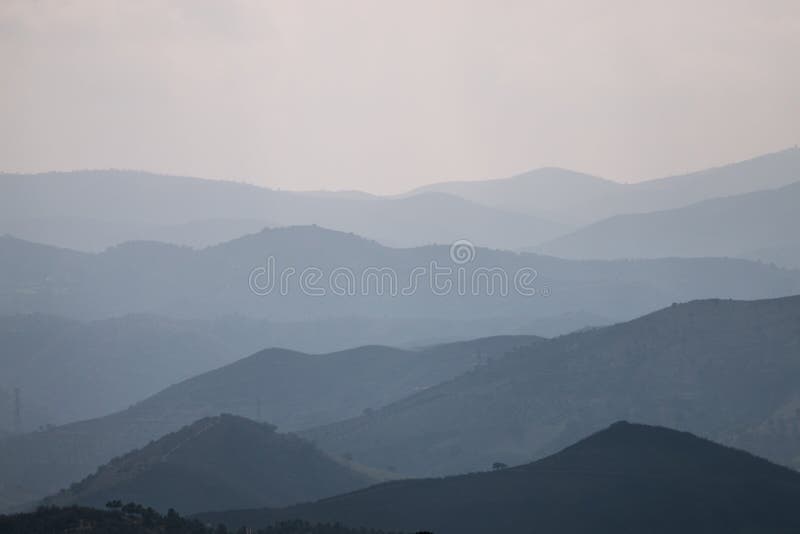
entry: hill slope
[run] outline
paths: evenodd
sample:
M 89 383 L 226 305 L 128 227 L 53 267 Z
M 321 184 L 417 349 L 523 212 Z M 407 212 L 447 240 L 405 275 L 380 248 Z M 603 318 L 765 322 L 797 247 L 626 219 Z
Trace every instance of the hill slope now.
M 55 496 L 45 500 L 45 504 L 102 506 L 112 500 L 141 503 L 162 511 L 174 508 L 184 514 L 203 510 L 258 506 L 280 506 L 321 498 L 367 486 L 377 480 L 328 457 L 309 443 L 291 434 L 277 434 L 273 426 L 230 415 L 202 419 L 143 447 L 113 460 L 92 475 Z
M 800 466 L 800 296 L 749 302 L 709 300 L 676 305 L 630 322 L 559 337 L 516 352 L 466 374 L 371 413 L 303 433 L 326 450 L 333 453 L 350 452 L 358 462 L 383 468 L 394 466 L 402 473 L 424 475 L 458 473 L 485 468 L 494 462 L 521 463 L 549 453 L 622 417 L 687 430 L 745 449 L 778 462 Z
M 436 183 L 415 190 L 415 192 L 441 192 L 456 195 L 471 201 L 510 211 L 543 215 L 552 219 L 568 224 L 582 224 L 590 215 L 580 213 L 588 206 L 602 198 L 613 198 L 622 194 L 625 186 L 616 182 L 589 175 L 558 168 L 541 168 L 507 178 L 478 181 L 457 181 Z
M 551 220 L 582 225 L 593 223 L 612 216 L 629 213 L 643 213 L 676 208 L 709 199 L 735 195 L 784 186 L 800 180 L 800 149 L 793 148 L 743 161 L 691 173 L 628 184 L 623 184 L 561 169 L 545 168 L 504 179 L 472 182 L 447 182 L 424 187 L 421 191 L 436 191 L 459 195 L 471 201 L 518 212 L 544 215 Z M 531 245 L 540 244 L 532 240 Z
M 0 317 L 0 385 L 9 388 L 17 387 L 21 389 L 25 430 L 34 430 L 40 424 L 61 424 L 103 415 L 123 409 L 170 385 L 195 375 L 234 361 L 267 345 L 275 338 L 281 326 L 261 321 L 231 318 L 202 321 L 179 320 L 149 315 L 132 315 L 95 321 L 81 322 L 48 315 L 34 314 Z M 48 419 L 35 418 L 30 407 L 33 403 L 46 406 Z
M 601 259 L 657 257 L 741 256 L 749 252 L 749 257 L 759 257 L 753 252 L 764 248 L 799 247 L 800 241 L 796 230 L 800 225 L 800 182 L 782 188 L 705 201 L 678 209 L 641 214 L 621 215 L 591 225 L 538 247 L 537 251 L 561 257 L 580 259 L 592 258 Z M 773 253 L 759 259 L 775 259 Z M 786 267 L 800 267 L 790 263 Z
M 512 325 L 524 332 L 522 326 L 544 318 L 580 312 L 616 320 L 628 319 L 674 302 L 702 298 L 767 298 L 800 292 L 800 274 L 742 260 L 709 259 L 584 262 L 476 248 L 473 261 L 456 265 L 446 245 L 395 250 L 355 236 L 313 227 L 295 227 L 262 232 L 199 251 L 157 243 L 142 242 L 128 243 L 99 254 L 86 254 L 0 237 L 0 314 L 43 312 L 85 319 L 105 318 L 132 313 L 147 313 L 180 318 L 209 319 L 236 314 L 282 322 L 366 317 L 410 321 L 441 320 Z M 533 296 L 519 290 L 514 277 L 521 272 L 533 272 L 536 277 L 521 289 L 534 288 Z M 300 277 L 302 272 L 322 274 L 313 287 L 325 293 L 321 296 L 307 289 L 308 277 Z M 259 294 L 253 284 L 275 281 L 270 294 Z M 282 291 L 276 280 L 288 269 L 294 269 Z M 349 293 L 335 273 L 351 273 Z M 498 273 L 503 283 L 492 277 L 493 288 L 488 287 L 486 272 Z M 270 277 L 266 275 L 268 257 L 275 258 Z M 458 288 L 459 268 L 464 270 L 462 290 Z M 444 274 L 434 282 L 434 267 Z M 260 271 L 263 278 L 250 278 Z M 435 287 L 436 282 L 451 284 Z
M 618 423 L 551 456 L 534 463 L 498 471 L 438 479 L 396 481 L 312 503 L 276 510 L 251 510 L 201 514 L 202 519 L 212 523 L 223 522 L 231 526 L 263 526 L 276 519 L 297 518 L 340 521 L 347 525 L 410 530 L 426 529 L 441 534 L 545 532 L 608 534 L 621 532 L 682 533 L 752 532 L 769 533 L 788 532 L 800 529 L 800 509 L 795 505 L 800 497 L 800 474 L 743 452 L 721 446 L 685 433 L 664 428 Z
M 376 408 L 458 375 L 480 363 L 496 358 L 517 347 L 542 341 L 533 336 L 503 336 L 431 347 L 415 352 L 376 346 L 364 347 L 322 355 L 310 355 L 279 349 L 265 350 L 232 364 L 181 382 L 125 410 L 103 417 L 74 423 L 0 441 L 0 491 L 5 484 L 7 506 L 13 505 L 15 492 L 24 500 L 50 494 L 85 476 L 112 458 L 176 430 L 200 418 L 226 413 L 277 423 L 282 430 L 294 430 L 358 415 L 368 409 Z
M 392 322 L 381 319 L 347 319 L 282 323 L 236 316 L 204 320 L 181 320 L 151 315 L 128 315 L 116 318 L 82 322 L 46 315 L 33 314 L 0 317 L 0 390 L 10 394 L 15 387 L 21 390 L 23 431 L 32 431 L 45 424 L 60 424 L 97 417 L 121 410 L 183 380 L 236 361 L 266 347 L 280 346 L 301 351 L 339 350 L 352 344 L 373 343 L 381 338 L 386 343 L 409 344 L 416 332 L 421 338 L 480 335 L 482 329 L 470 323 L 414 320 Z M 468 358 L 447 360 L 454 368 L 445 370 L 443 359 L 422 360 L 417 351 L 397 351 L 404 358 L 377 358 L 374 363 L 407 373 L 418 368 L 417 377 L 431 375 L 420 382 L 408 382 L 409 391 L 461 372 L 474 363 Z M 305 368 L 296 367 L 297 373 L 314 370 L 313 362 L 339 362 L 337 372 L 359 374 L 343 352 L 342 357 L 314 358 L 307 354 L 299 355 L 292 363 L 306 362 Z M 12 402 L 1 392 L 0 429 L 11 429 Z M 384 374 L 376 377 L 366 372 L 377 388 L 400 378 Z M 354 403 L 355 412 L 381 404 L 376 397 L 361 405 Z M 579 317 L 572 324 L 577 328 L 589 323 L 591 318 Z M 242 412 L 232 405 L 227 411 L 255 416 L 255 411 Z M 388 387 L 385 398 L 395 399 L 396 390 Z M 569 325 L 569 317 L 556 319 L 557 325 Z M 546 324 L 531 324 L 531 328 L 548 329 Z M 416 338 L 415 345 L 428 344 L 424 339 Z M 256 396 L 252 395 L 249 404 L 253 411 Z M 495 324 L 489 322 L 484 328 L 490 331 Z M 509 339 L 524 340 L 525 335 Z

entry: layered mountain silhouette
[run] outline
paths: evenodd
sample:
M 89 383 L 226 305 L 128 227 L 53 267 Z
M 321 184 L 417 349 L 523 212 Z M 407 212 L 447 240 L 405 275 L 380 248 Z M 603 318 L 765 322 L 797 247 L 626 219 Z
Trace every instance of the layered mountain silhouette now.
M 477 248 L 472 262 L 456 264 L 447 245 L 395 250 L 356 236 L 309 226 L 265 231 L 202 250 L 149 242 L 131 242 L 94 255 L 30 243 L 12 238 L 0 238 L 0 314 L 42 312 L 84 319 L 100 319 L 132 313 L 148 313 L 180 318 L 209 319 L 236 314 L 284 322 L 340 318 L 377 318 L 394 321 L 473 321 L 525 333 L 532 322 L 571 313 L 584 313 L 613 320 L 629 319 L 677 301 L 718 297 L 750 299 L 782 296 L 800 291 L 800 274 L 742 260 L 714 259 L 681 259 L 604 262 L 585 262 Z M 520 272 L 534 273 L 522 289 L 534 289 L 533 295 L 520 291 L 514 277 Z M 263 273 L 255 281 L 272 290 L 258 295 L 253 288 L 253 272 Z M 314 287 L 323 291 L 323 296 L 308 290 L 310 273 L 316 277 Z M 433 278 L 434 269 L 445 270 L 446 283 Z M 265 275 L 270 256 L 275 259 L 272 279 Z M 351 274 L 349 289 L 335 273 Z M 409 331 L 410 339 L 424 337 Z
M 234 361 L 273 342 L 275 327 L 263 321 L 230 318 L 202 321 L 179 320 L 148 315 L 132 315 L 96 321 L 82 322 L 49 315 L 33 314 L 0 317 L 0 386 L 21 389 L 24 428 L 31 431 L 43 424 L 60 424 L 103 415 L 123 409 L 179 381 Z M 47 418 L 34 417 L 33 405 L 47 406 Z
M 627 323 L 567 335 L 524 348 L 445 383 L 356 418 L 303 433 L 331 453 L 349 452 L 358 462 L 383 468 L 390 466 L 410 475 L 453 474 L 482 469 L 496 461 L 513 465 L 541 457 L 622 418 L 688 430 L 789 465 L 800 465 L 800 296 L 758 301 L 705 300 L 676 305 Z
M 88 477 L 55 496 L 44 500 L 46 504 L 68 505 L 77 504 L 101 507 L 111 500 L 140 503 L 162 511 L 174 508 L 183 514 L 212 509 L 259 506 L 278 506 L 316 499 L 354 490 L 372 484 L 378 479 L 364 470 L 358 471 L 325 455 L 311 444 L 291 434 L 278 434 L 273 426 L 230 415 L 202 419 L 143 447 L 115 459 Z
M 590 224 L 616 215 L 672 209 L 714 198 L 736 195 L 784 186 L 800 180 L 800 148 L 791 148 L 786 150 L 723 166 L 686 174 L 630 184 L 625 184 L 557 168 L 547 168 L 532 171 L 509 178 L 474 182 L 445 182 L 424 187 L 417 191 L 433 191 L 454 194 L 478 203 L 517 212 L 543 215 L 552 220 L 579 225 Z
M 412 531 L 423 529 L 441 534 L 545 532 L 608 534 L 621 532 L 682 533 L 737 532 L 784 533 L 800 529 L 800 474 L 738 450 L 728 448 L 683 432 L 665 428 L 619 422 L 553 455 L 533 463 L 496 471 L 437 479 L 407 480 L 384 483 L 357 492 L 281 509 L 248 510 L 201 514 L 203 522 L 258 527 L 286 518 L 301 518 L 314 521 L 340 521 L 346 525 Z
M 792 251 L 800 248 L 800 239 L 796 230 L 800 225 L 800 182 L 780 188 L 709 200 L 678 209 L 641 214 L 621 215 L 596 223 L 536 248 L 540 252 L 566 258 L 595 258 L 606 259 L 656 257 L 745 256 L 752 258 L 779 262 L 788 267 L 800 267 L 793 254 L 785 254 L 785 258 L 780 257 L 780 250 Z
M 355 416 L 452 378 L 474 367 L 500 357 L 507 352 L 542 340 L 533 336 L 498 336 L 490 338 L 441 345 L 413 351 L 377 346 L 364 347 L 328 354 L 312 355 L 280 349 L 268 349 L 221 368 L 186 380 L 124 410 L 107 416 L 61 426 L 0 441 L 0 481 L 9 487 L 6 501 L 12 502 L 15 491 L 25 500 L 50 494 L 87 475 L 105 462 L 204 417 L 228 413 L 277 424 L 281 430 L 295 430 L 332 422 Z
M 317 224 L 338 230 L 357 233 L 393 246 L 416 246 L 434 243 L 448 243 L 468 235 L 476 244 L 506 248 L 515 248 L 552 238 L 568 230 L 567 226 L 525 214 L 508 212 L 442 193 L 423 193 L 401 198 L 378 197 L 366 194 L 329 194 L 277 191 L 245 184 L 129 171 L 106 170 L 26 175 L 0 174 L 0 232 L 53 245 L 95 251 L 130 240 L 148 239 L 192 246 L 207 246 L 272 225 L 300 225 Z
M 6 388 L 6 395 L 0 394 L 0 429 L 11 429 L 12 407 L 9 396 L 15 387 L 21 389 L 22 429 L 30 432 L 45 424 L 60 424 L 97 417 L 124 409 L 178 382 L 238 360 L 266 347 L 285 346 L 315 351 L 325 345 L 334 350 L 353 343 L 374 343 L 380 339 L 400 345 L 410 345 L 409 331 L 418 333 L 423 339 L 414 340 L 414 345 L 430 345 L 439 337 L 480 335 L 482 329 L 495 330 L 494 323 L 476 327 L 471 323 L 450 323 L 439 321 L 400 321 L 342 319 L 281 323 L 236 316 L 204 320 L 181 320 L 151 315 L 129 315 L 108 319 L 82 322 L 49 315 L 32 314 L 0 317 L 0 391 Z M 430 372 L 429 377 L 408 387 L 419 387 L 464 371 L 472 364 L 477 349 L 468 349 L 469 357 L 456 356 L 446 362 L 454 366 L 442 375 L 443 358 L 424 359 L 418 350 L 396 351 L 385 358 L 391 349 L 374 346 L 363 350 L 368 369 L 373 362 L 368 355 L 374 350 L 376 368 L 397 366 L 409 374 L 414 367 L 419 378 Z M 313 369 L 316 362 L 338 362 L 340 376 L 360 376 L 344 351 L 338 356 L 316 358 L 298 352 L 291 362 L 307 364 L 305 369 L 296 367 L 298 373 Z M 581 316 L 554 318 L 555 325 L 578 328 L 598 318 Z M 384 375 L 371 377 L 376 387 L 382 387 Z M 377 396 L 356 409 L 376 406 Z M 232 406 L 228 411 L 255 416 L 255 412 L 244 412 Z M 395 399 L 396 389 L 388 388 L 386 398 Z M 543 322 L 537 326 L 547 331 L 550 327 Z M 520 340 L 535 339 L 517 336 L 508 339 Z M 255 403 L 251 402 L 248 409 L 255 410 Z
M 295 192 L 272 190 L 247 184 L 129 171 L 82 171 L 28 175 L 0 174 L 0 232 L 35 242 L 95 252 L 130 240 L 154 240 L 195 247 L 214 245 L 266 227 L 315 224 L 376 239 L 386 245 L 410 247 L 436 243 L 444 244 L 466 237 L 481 246 L 514 249 L 542 244 L 583 225 L 616 215 L 671 209 L 710 199 L 784 186 L 800 180 L 800 150 L 795 148 L 708 170 L 631 184 L 623 184 L 563 169 L 545 167 L 509 178 L 471 182 L 448 182 L 433 184 L 399 197 L 381 197 L 359 192 Z

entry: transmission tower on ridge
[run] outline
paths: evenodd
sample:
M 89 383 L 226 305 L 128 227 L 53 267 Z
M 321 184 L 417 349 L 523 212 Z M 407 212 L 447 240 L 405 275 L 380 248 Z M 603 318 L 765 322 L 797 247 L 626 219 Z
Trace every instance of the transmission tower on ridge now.
M 22 433 L 21 401 L 20 398 L 20 388 L 14 388 L 14 430 L 17 434 Z

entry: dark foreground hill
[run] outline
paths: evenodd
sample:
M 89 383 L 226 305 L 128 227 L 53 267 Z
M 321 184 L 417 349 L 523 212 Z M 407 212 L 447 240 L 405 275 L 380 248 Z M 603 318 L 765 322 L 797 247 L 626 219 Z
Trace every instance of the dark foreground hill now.
M 172 507 L 184 514 L 206 510 L 258 506 L 279 506 L 317 499 L 367 486 L 375 482 L 377 478 L 330 458 L 309 443 L 294 435 L 276 433 L 273 426 L 230 415 L 202 419 L 112 461 L 87 478 L 45 501 L 48 504 L 101 506 L 112 500 L 140 502 L 163 512 Z
M 800 530 L 800 474 L 751 455 L 670 429 L 620 422 L 543 460 L 513 468 L 448 478 L 396 481 L 312 503 L 274 510 L 267 509 L 201 514 L 201 520 L 211 523 L 258 526 L 291 517 L 315 521 L 340 521 L 346 525 L 405 530 L 425 529 L 440 534 L 517 534 L 522 532 L 572 534 L 662 533 L 666 534 L 753 533 L 786 533 Z
M 483 469 L 497 461 L 515 465 L 541 457 L 623 418 L 690 431 L 749 451 L 779 463 L 800 466 L 800 296 L 758 301 L 705 300 L 675 305 L 630 322 L 559 337 L 519 351 L 459 377 L 360 417 L 304 433 L 330 453 L 350 453 L 358 462 L 383 468 L 393 466 L 403 473 L 423 476 L 460 473 Z
M 150 508 L 130 503 L 124 505 L 116 502 L 114 508 L 109 510 L 77 506 L 63 507 L 42 507 L 34 512 L 4 516 L 0 516 L 0 532 L 7 534 L 63 534 L 79 532 L 94 534 L 225 534 L 229 531 L 223 526 L 212 527 L 194 519 L 187 519 L 172 511 L 162 515 Z M 302 521 L 286 521 L 260 529 L 249 530 L 248 534 L 393 534 L 378 530 L 352 529 L 336 524 L 313 524 Z
M 107 416 L 61 426 L 0 441 L 0 510 L 53 493 L 93 472 L 99 466 L 118 456 L 204 417 L 230 413 L 276 424 L 283 431 L 291 431 L 353 417 L 457 376 L 479 364 L 497 358 L 518 347 L 543 341 L 535 336 L 495 336 L 469 341 L 440 345 L 418 350 L 404 350 L 378 346 L 361 347 L 336 353 L 313 355 L 279 349 L 264 350 L 234 363 L 178 383 L 127 409 Z

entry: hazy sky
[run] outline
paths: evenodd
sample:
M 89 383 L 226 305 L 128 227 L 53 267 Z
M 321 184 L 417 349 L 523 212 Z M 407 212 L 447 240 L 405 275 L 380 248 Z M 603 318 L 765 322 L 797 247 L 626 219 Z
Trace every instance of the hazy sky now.
M 800 143 L 800 1 L 716 1 L 399 1 L 236 2 L 228 1 L 0 1 L 0 171 L 33 171 L 90 168 L 131 168 L 208 177 L 237 179 L 276 187 L 299 189 L 362 189 L 380 193 L 402 191 L 431 181 L 497 177 L 552 164 L 628 182 L 738 160 Z

